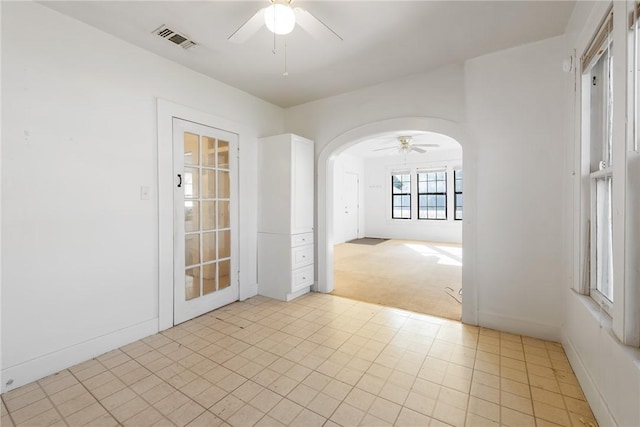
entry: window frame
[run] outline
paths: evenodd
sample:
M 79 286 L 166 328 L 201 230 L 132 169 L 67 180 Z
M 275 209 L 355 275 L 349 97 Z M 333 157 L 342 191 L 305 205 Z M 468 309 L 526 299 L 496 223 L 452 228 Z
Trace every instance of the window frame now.
M 582 93 L 582 115 L 584 123 L 583 147 L 588 150 L 588 169 L 590 222 L 589 231 L 589 270 L 588 281 L 580 291 L 590 296 L 608 315 L 613 316 L 614 296 L 610 300 L 598 287 L 600 274 L 597 253 L 603 243 L 599 239 L 596 221 L 599 206 L 597 202 L 597 182 L 602 179 L 613 178 L 613 164 L 612 160 L 613 138 L 612 128 L 613 122 L 613 41 L 612 32 L 613 12 L 609 9 L 603 22 L 582 57 L 580 78 L 586 93 Z M 600 84 L 602 88 L 599 100 L 594 100 L 592 87 Z M 609 286 L 612 290 L 614 286 L 613 270 L 609 275 Z M 608 210 L 612 210 L 612 200 L 610 196 Z M 610 262 L 613 262 L 613 253 L 609 253 Z M 597 76 L 600 71 L 602 82 L 598 81 Z M 595 127 L 598 133 L 594 134 L 594 125 L 598 125 L 602 128 Z M 609 238 L 613 238 L 612 232 Z
M 391 220 L 412 220 L 412 187 L 411 172 L 400 171 L 402 172 L 391 172 Z M 410 215 L 407 217 L 395 217 L 395 203 L 394 201 L 396 196 L 408 196 L 409 202 L 408 210 Z M 408 183 L 409 192 L 394 192 L 394 176 L 406 176 L 409 178 Z M 405 206 L 401 204 L 400 209 L 404 211 Z M 404 187 L 404 180 L 400 180 L 402 181 Z
M 454 180 L 453 178 L 454 185 L 454 196 L 453 198 L 454 202 L 454 206 L 453 217 L 454 221 L 462 221 L 464 217 L 463 212 L 464 201 L 462 200 L 462 204 L 460 206 L 460 218 L 457 217 L 458 205 L 457 200 L 457 196 L 460 195 L 461 199 L 463 198 L 463 189 L 462 191 L 463 181 L 464 177 L 462 176 L 458 179 L 458 172 L 462 173 L 463 172 L 462 168 L 455 168 L 453 171 Z M 457 192 L 457 181 L 460 181 L 460 186 L 461 190 Z
M 447 186 L 448 180 L 447 168 L 442 169 L 422 170 L 416 171 L 417 183 L 417 220 L 447 221 L 448 217 L 448 190 Z M 436 196 L 434 197 L 443 196 L 444 198 L 444 218 L 437 218 L 437 208 L 439 207 L 436 202 L 435 209 L 436 207 L 436 218 L 429 218 L 429 207 L 428 200 L 429 196 Z M 427 217 L 421 217 L 420 213 L 421 209 L 420 196 L 426 196 L 427 202 L 425 209 L 427 213 Z M 437 189 L 438 182 L 443 182 L 437 176 L 438 173 L 442 173 L 444 177 L 444 192 L 438 192 Z M 428 192 L 428 182 L 435 182 L 436 192 Z M 426 192 L 420 192 L 420 185 L 421 181 L 425 183 L 427 190 Z M 427 176 L 430 174 L 436 174 L 435 181 L 430 181 Z M 425 175 L 427 178 L 424 182 L 419 179 L 421 175 Z

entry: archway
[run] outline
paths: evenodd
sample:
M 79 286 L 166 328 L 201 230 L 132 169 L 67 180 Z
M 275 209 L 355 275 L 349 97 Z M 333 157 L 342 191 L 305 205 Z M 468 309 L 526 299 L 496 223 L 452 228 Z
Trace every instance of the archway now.
M 331 140 L 320 152 L 317 169 L 317 246 L 318 250 L 317 257 L 318 274 L 317 291 L 327 293 L 333 291 L 333 248 L 334 244 L 333 233 L 333 193 L 334 189 L 333 178 L 333 170 L 335 157 L 347 148 L 367 138 L 401 129 L 410 129 L 444 134 L 458 141 L 463 149 L 463 162 L 465 169 L 465 210 L 463 224 L 463 247 L 464 261 L 462 269 L 462 281 L 464 289 L 464 296 L 462 308 L 462 322 L 477 325 L 477 290 L 473 279 L 475 252 L 475 204 L 476 184 L 475 151 L 463 126 L 451 121 L 441 119 L 424 117 L 410 117 L 385 120 L 364 125 L 346 132 Z

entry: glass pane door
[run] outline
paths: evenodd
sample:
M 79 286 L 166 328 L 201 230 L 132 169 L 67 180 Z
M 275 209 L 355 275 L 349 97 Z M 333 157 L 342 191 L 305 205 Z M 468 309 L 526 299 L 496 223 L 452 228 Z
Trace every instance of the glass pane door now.
M 234 273 L 235 256 L 234 249 L 237 245 L 236 219 L 237 214 L 233 167 L 237 159 L 230 157 L 231 147 L 237 144 L 237 135 L 189 122 L 174 119 L 174 168 L 177 172 L 176 207 L 174 234 L 175 283 L 174 322 L 178 323 L 237 299 L 237 280 Z M 218 299 L 215 294 L 226 294 Z
M 184 132 L 184 181 L 185 243 L 185 300 L 189 300 L 209 294 L 228 287 L 231 283 L 230 274 L 230 226 L 229 215 L 230 196 L 229 163 L 228 159 L 229 142 L 221 139 Z

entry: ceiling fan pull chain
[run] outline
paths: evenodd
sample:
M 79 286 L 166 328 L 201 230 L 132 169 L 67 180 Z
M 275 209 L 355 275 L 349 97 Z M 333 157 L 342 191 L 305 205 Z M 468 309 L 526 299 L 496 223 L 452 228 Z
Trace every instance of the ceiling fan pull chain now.
M 287 63 L 287 40 L 285 36 L 284 43 L 284 71 L 283 76 L 288 76 Z
M 272 52 L 275 56 L 276 52 L 276 34 L 274 31 L 273 36 L 273 48 Z

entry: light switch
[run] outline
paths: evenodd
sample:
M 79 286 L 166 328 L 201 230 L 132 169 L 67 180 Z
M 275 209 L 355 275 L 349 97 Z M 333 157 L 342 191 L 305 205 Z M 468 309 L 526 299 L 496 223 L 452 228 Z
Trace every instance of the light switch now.
M 140 199 L 143 200 L 148 200 L 150 197 L 150 187 L 146 186 L 141 186 L 140 191 Z

